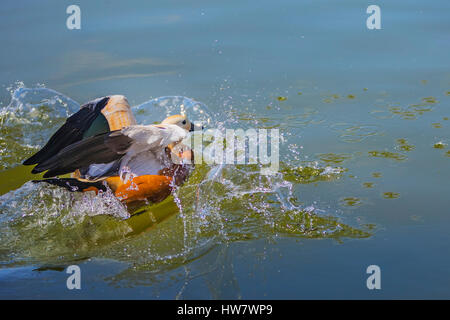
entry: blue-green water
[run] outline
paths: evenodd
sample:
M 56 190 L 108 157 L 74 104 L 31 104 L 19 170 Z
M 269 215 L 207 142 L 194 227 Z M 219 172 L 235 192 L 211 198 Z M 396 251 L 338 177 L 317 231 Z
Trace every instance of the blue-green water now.
M 450 298 L 450 166 L 450 22 L 448 1 L 387 1 L 367 2 L 355 1 L 147 1 L 78 1 L 82 15 L 81 30 L 67 30 L 65 12 L 71 1 L 4 1 L 1 6 L 0 102 L 3 109 L 7 108 L 15 89 L 46 87 L 60 93 L 63 100 L 48 104 L 53 108 L 67 104 L 69 111 L 94 98 L 111 94 L 124 94 L 133 107 L 160 96 L 186 96 L 202 102 L 215 116 L 215 125 L 278 127 L 286 139 L 281 148 L 281 158 L 287 165 L 280 188 L 263 200 L 236 196 L 239 190 L 257 192 L 247 185 L 252 178 L 238 180 L 239 171 L 221 171 L 223 179 L 233 181 L 234 187 L 225 195 L 212 188 L 203 192 L 203 212 L 194 211 L 198 220 L 190 220 L 189 191 L 192 186 L 185 186 L 185 211 L 138 235 L 108 242 L 92 249 L 83 235 L 71 237 L 70 232 L 80 232 L 81 227 L 51 228 L 44 219 L 32 224 L 20 225 L 20 212 L 14 212 L 11 201 L 25 202 L 18 192 L 1 197 L 3 217 L 11 217 L 15 229 L 3 218 L 0 222 L 3 245 L 0 249 L 0 298 L 276 298 L 370 298 Z M 13 168 L 41 144 L 40 140 L 28 147 L 27 139 L 41 131 L 26 125 L 16 131 L 3 127 L 1 169 Z M 278 217 L 290 213 L 281 207 L 292 196 L 297 208 L 314 208 L 315 217 L 338 220 L 340 228 L 325 220 L 308 220 L 298 213 L 293 228 Z M 65 266 L 77 263 L 82 271 L 82 290 L 67 290 Z M 380 5 L 382 30 L 366 29 L 366 7 L 371 4 Z M 366 267 L 373 264 L 381 267 L 381 290 L 366 289 Z M 315 176 L 309 180 L 296 171 L 297 167 L 340 169 L 329 177 Z M 198 238 L 189 224 L 208 221 Z M 88 247 L 81 255 L 71 257 L 83 244 Z M 23 133 L 25 137 L 17 147 L 13 141 Z M 54 94 L 46 90 L 39 102 Z M 52 133 L 42 132 L 44 141 Z M 275 228 L 270 223 L 271 219 L 278 221 Z M 254 217 L 259 212 L 264 218 Z

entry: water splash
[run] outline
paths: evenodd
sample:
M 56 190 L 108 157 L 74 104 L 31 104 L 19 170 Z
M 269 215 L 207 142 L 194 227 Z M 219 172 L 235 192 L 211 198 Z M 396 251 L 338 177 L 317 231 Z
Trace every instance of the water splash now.
M 24 87 L 23 83 L 19 82 L 12 87 L 8 88 L 11 94 L 11 100 L 8 106 L 0 108 L 0 170 L 10 168 L 28 156 L 32 155 L 36 150 L 44 145 L 51 134 L 59 127 L 63 124 L 67 117 L 79 109 L 79 104 L 71 99 L 53 90 L 41 87 L 39 88 L 28 88 Z
M 61 255 L 66 255 L 73 257 L 86 255 L 99 244 L 106 243 L 118 237 L 122 237 L 131 231 L 129 227 L 120 224 L 120 220 L 128 218 L 130 214 L 115 196 L 109 192 L 102 193 L 96 196 L 94 192 L 80 193 L 72 193 L 64 189 L 42 183 L 27 182 L 23 186 L 0 197 L 0 252 L 4 253 L 8 252 L 8 257 L 14 256 L 13 262 L 30 259 L 45 260 L 57 258 Z M 3 259 L 7 257 L 1 257 L 2 263 L 8 263 Z
M 253 239 L 287 236 L 318 238 L 368 237 L 371 233 L 342 223 L 332 216 L 312 206 L 304 208 L 297 204 L 296 185 L 323 182 L 338 179 L 345 168 L 330 166 L 341 162 L 333 161 L 324 167 L 316 162 L 300 161 L 298 146 L 291 140 L 288 133 L 281 136 L 281 143 L 287 146 L 279 172 L 272 176 L 261 175 L 261 165 L 243 165 L 207 164 L 197 165 L 188 182 L 174 191 L 172 205 L 145 207 L 136 212 L 143 212 L 127 219 L 130 214 L 120 202 L 110 193 L 96 195 L 72 193 L 53 186 L 29 183 L 0 197 L 0 263 L 43 262 L 67 261 L 92 256 L 122 260 L 133 264 L 136 268 L 157 270 L 184 264 L 208 252 L 218 244 Z M 52 90 L 41 88 L 31 89 L 20 87 L 13 90 L 11 104 L 0 113 L 4 122 L 2 130 L 10 135 L 3 149 L 7 157 L 0 158 L 3 167 L 7 168 L 18 164 L 23 156 L 29 154 L 42 145 L 70 114 L 78 110 L 79 104 Z M 226 128 L 267 128 L 268 121 L 276 126 L 277 119 L 261 120 L 251 111 L 245 117 L 239 116 L 233 106 L 225 106 L 220 113 L 213 113 L 202 103 L 186 97 L 168 96 L 150 100 L 133 108 L 138 123 L 145 124 L 157 123 L 169 115 L 177 113 L 186 113 L 192 121 L 201 121 L 204 126 L 216 129 L 224 133 Z M 313 111 L 305 117 L 309 120 L 319 119 Z M 170 213 L 158 218 L 158 212 L 164 210 Z M 10 148 L 15 142 L 22 151 Z M 364 132 L 363 137 L 373 133 Z

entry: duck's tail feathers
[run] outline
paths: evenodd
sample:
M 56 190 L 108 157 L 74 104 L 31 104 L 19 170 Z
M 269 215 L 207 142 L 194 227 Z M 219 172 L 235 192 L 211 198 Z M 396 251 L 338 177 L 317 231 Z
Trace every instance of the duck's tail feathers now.
M 103 183 L 102 181 L 91 182 L 89 181 L 81 181 L 77 179 L 71 178 L 48 178 L 50 179 L 33 180 L 34 183 L 39 183 L 43 182 L 62 187 L 66 189 L 71 192 L 76 192 L 95 191 L 96 193 L 100 190 L 104 192 L 107 191 L 107 187 Z

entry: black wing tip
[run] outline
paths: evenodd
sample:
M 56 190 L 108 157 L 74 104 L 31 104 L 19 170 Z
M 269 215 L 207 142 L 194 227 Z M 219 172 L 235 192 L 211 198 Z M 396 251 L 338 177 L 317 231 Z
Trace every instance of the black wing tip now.
M 64 188 L 71 192 L 82 191 L 90 187 L 94 187 L 102 191 L 107 191 L 107 187 L 103 183 L 98 181 L 94 182 L 86 181 L 81 181 L 77 179 L 73 178 L 51 178 L 49 179 L 37 180 L 33 180 L 34 183 L 40 183 L 44 182 Z
M 51 178 L 55 176 L 47 173 L 49 172 L 46 172 L 43 176 L 43 178 Z
M 34 163 L 28 159 L 24 161 L 23 160 L 22 164 L 27 166 L 29 165 L 36 164 Z
M 31 155 L 31 157 L 27 159 L 22 162 L 23 165 L 32 165 L 38 163 L 35 158 L 36 158 L 34 154 L 32 157 Z
M 62 173 L 53 171 L 54 170 L 48 170 L 43 176 L 43 178 L 50 178 L 55 177 L 61 174 L 65 174 L 67 172 Z
M 34 167 L 31 172 L 33 174 L 37 174 L 42 172 L 46 170 L 42 170 L 39 168 L 39 164 L 38 166 Z

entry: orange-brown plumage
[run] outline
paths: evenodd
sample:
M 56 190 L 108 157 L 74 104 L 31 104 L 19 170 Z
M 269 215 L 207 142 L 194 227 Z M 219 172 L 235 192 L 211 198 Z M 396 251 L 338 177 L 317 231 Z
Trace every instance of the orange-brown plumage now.
M 128 203 L 130 202 L 142 200 L 149 200 L 156 203 L 162 201 L 171 193 L 172 189 L 171 182 L 172 184 L 172 178 L 168 176 L 158 175 L 141 175 L 143 176 L 134 177 L 132 180 L 125 183 L 121 181 L 119 177 L 112 177 L 107 179 L 108 184 L 112 182 L 111 186 L 116 197 L 123 201 Z M 116 187 L 115 190 L 112 188 Z

